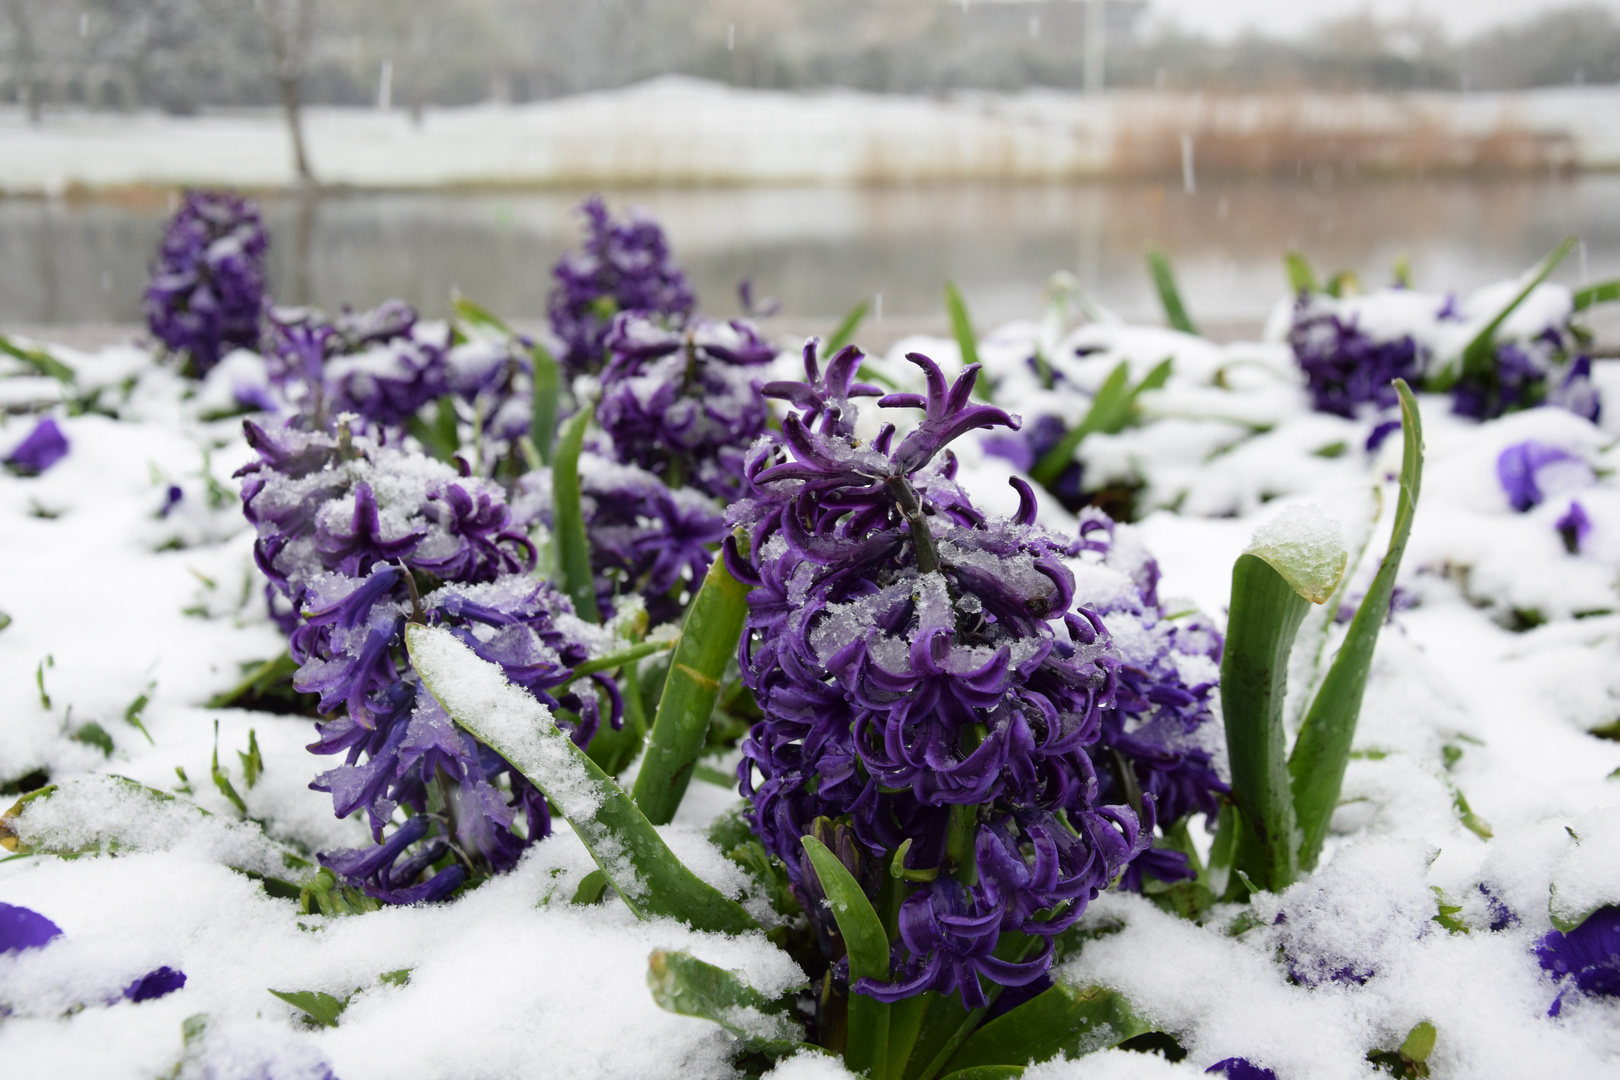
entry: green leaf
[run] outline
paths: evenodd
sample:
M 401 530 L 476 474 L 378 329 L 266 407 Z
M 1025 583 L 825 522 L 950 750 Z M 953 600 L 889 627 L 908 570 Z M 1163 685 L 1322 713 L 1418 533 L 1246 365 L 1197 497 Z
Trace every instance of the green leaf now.
M 114 750 L 114 744 L 109 734 L 97 722 L 91 721 L 80 726 L 72 736 L 74 740 L 84 744 L 93 746 L 101 750 L 104 755 L 110 756 Z
M 270 989 L 269 993 L 304 1012 L 311 1021 L 318 1026 L 332 1028 L 337 1026 L 339 1015 L 346 1009 L 349 998 L 339 999 L 323 992 L 305 991 L 282 991 Z
M 674 1014 L 709 1020 L 721 1026 L 744 1045 L 745 1050 L 779 1058 L 807 1048 L 803 1027 L 791 1018 L 791 998 L 772 1000 L 755 990 L 739 973 L 725 970 L 697 959 L 684 952 L 654 951 L 649 958 L 648 984 L 657 1005 Z
M 238 752 L 238 757 L 243 769 L 246 786 L 251 790 L 256 784 L 257 780 L 263 771 L 263 762 L 256 739 L 256 731 L 250 728 L 249 735 L 249 746 L 247 752 Z
M 1052 988 L 980 1027 L 961 1047 L 947 1064 L 947 1072 L 991 1066 L 1021 1065 L 1047 1061 L 1061 1053 L 1072 1058 L 1104 1049 L 1154 1029 L 1134 1012 L 1121 994 L 1096 986 L 1076 990 L 1057 981 Z
M 1237 852 L 1238 828 L 1235 806 L 1229 801 L 1223 800 L 1217 817 L 1215 835 L 1211 847 L 1207 871 L 1209 888 L 1213 896 L 1218 899 L 1227 896 Z
M 205 703 L 206 708 L 233 708 L 242 698 L 262 696 L 273 691 L 277 684 L 289 681 L 300 667 L 285 650 L 278 656 L 252 667 L 237 685 L 208 699 Z
M 1413 1062 L 1425 1062 L 1433 1051 L 1437 1040 L 1437 1030 L 1434 1024 L 1426 1020 L 1420 1022 L 1411 1030 L 1398 1051 L 1406 1059 Z
M 1171 265 L 1164 253 L 1156 248 L 1149 248 L 1146 255 L 1149 270 L 1166 315 L 1167 324 L 1174 329 L 1189 334 L 1198 334 L 1198 330 L 1187 312 L 1175 281 Z
M 378 978 L 379 983 L 395 986 L 406 986 L 413 969 L 406 968 L 380 974 Z
M 853 307 L 843 318 L 828 339 L 824 348 L 823 355 L 830 358 L 850 342 L 859 326 L 869 312 L 869 303 L 862 301 Z
M 964 368 L 979 362 L 975 335 L 963 298 L 954 283 L 948 282 L 944 286 L 945 304 L 953 335 L 959 347 Z
M 568 738 L 553 722 L 550 712 L 527 692 L 508 683 L 499 667 L 481 659 L 445 629 L 413 624 L 406 627 L 406 643 L 412 663 L 422 682 L 455 722 L 500 754 L 545 794 L 550 804 L 568 820 L 612 886 L 639 918 L 670 916 L 701 930 L 735 933 L 757 928 L 757 923 L 740 905 L 694 875 L 678 859 L 624 790 Z
M 454 398 L 450 395 L 444 395 L 434 404 L 430 419 L 426 419 L 422 412 L 412 415 L 407 422 L 407 431 L 418 440 L 429 454 L 439 461 L 448 462 L 460 451 L 460 437 L 458 417 Z
M 532 376 L 533 392 L 530 438 L 542 462 L 549 465 L 553 462 L 561 378 L 558 364 L 545 347 L 537 342 L 529 348 L 533 372 Z
M 40 375 L 56 379 L 60 382 L 71 385 L 77 380 L 74 371 L 53 357 L 47 351 L 19 346 L 4 335 L 0 335 L 0 352 L 20 361 Z
M 570 902 L 575 905 L 586 906 L 593 905 L 601 901 L 606 892 L 608 885 L 607 877 L 598 869 L 589 872 L 582 880 Z
M 1289 763 L 1293 800 L 1302 837 L 1298 864 L 1307 871 L 1316 866 L 1332 813 L 1338 801 L 1379 632 L 1386 618 L 1399 567 L 1413 522 L 1421 486 L 1423 459 L 1422 425 L 1417 403 L 1405 381 L 1395 380 L 1402 411 L 1404 448 L 1398 500 L 1390 544 L 1373 582 L 1351 622 L 1348 633 L 1307 712 Z
M 573 670 L 574 678 L 581 678 L 598 672 L 616 669 L 636 662 L 643 658 L 670 649 L 675 643 L 670 640 L 662 640 L 639 643 L 621 651 L 581 663 Z
M 138 729 L 152 746 L 156 744 L 143 723 L 142 715 L 150 700 L 150 695 L 155 688 L 155 683 L 149 683 L 145 689 L 131 703 L 125 710 L 124 717 L 126 723 Z
M 1069 465 L 1084 438 L 1094 432 L 1116 434 L 1131 424 L 1137 417 L 1137 399 L 1142 392 L 1162 388 L 1171 373 L 1173 360 L 1167 358 L 1154 367 L 1135 388 L 1127 389 L 1129 367 L 1128 362 L 1122 361 L 1111 371 L 1093 399 L 1090 409 L 1077 427 L 1068 432 L 1031 470 L 1031 478 L 1049 488 Z
M 1023 1076 L 1024 1066 L 994 1065 L 992 1066 L 980 1066 L 959 1070 L 948 1075 L 944 1080 L 1009 1080 Z
M 574 603 L 576 615 L 589 622 L 598 624 L 601 620 L 590 561 L 590 551 L 582 515 L 579 473 L 579 460 L 586 431 L 594 415 L 594 404 L 582 408 L 564 425 L 553 468 L 554 530 L 559 570 L 564 591 Z
M 1314 293 L 1318 291 L 1317 280 L 1309 263 L 1303 254 L 1296 251 L 1289 251 L 1284 254 L 1285 267 L 1291 294 L 1297 297 L 1301 292 Z
M 248 814 L 244 801 L 231 783 L 227 772 L 219 766 L 218 748 L 219 720 L 214 721 L 214 744 L 211 768 L 212 778 L 216 788 L 244 815 Z
M 633 791 L 636 804 L 653 824 L 667 824 L 673 817 L 691 779 L 692 766 L 702 750 L 727 663 L 735 656 L 747 614 L 747 595 L 751 589 L 731 576 L 723 557 L 716 557 L 687 613 L 679 641 L 672 654 L 669 674 L 656 710 L 646 751 Z
M 1408 255 L 1402 254 L 1395 261 L 1392 274 L 1395 286 L 1402 289 L 1410 289 L 1414 285 L 1410 267 L 1410 261 Z
M 1484 375 L 1494 364 L 1495 334 L 1502 324 L 1539 284 L 1546 279 L 1561 260 L 1577 244 L 1577 236 L 1568 237 L 1536 266 L 1526 283 L 1507 305 L 1492 318 L 1466 345 L 1459 356 L 1451 359 L 1428 382 L 1428 388 L 1437 392 L 1444 392 L 1454 387 L 1463 375 Z
M 1578 312 L 1598 303 L 1620 301 L 1620 278 L 1584 287 L 1575 291 L 1573 295 L 1573 309 Z
M 878 915 L 852 874 L 824 844 L 809 834 L 800 838 L 823 890 L 848 951 L 850 987 L 863 978 L 889 982 L 889 940 Z M 885 1080 L 888 1058 L 890 1006 L 851 989 L 849 998 L 848 1031 L 844 1061 L 851 1072 L 866 1073 L 870 1080 Z
M 1289 781 L 1283 712 L 1290 650 L 1309 603 L 1273 566 L 1254 554 L 1244 553 L 1235 563 L 1220 689 L 1232 775 L 1232 797 L 1237 806 L 1238 866 L 1265 889 L 1280 891 L 1296 877 L 1299 834 Z
M 1334 274 L 1329 280 L 1325 288 L 1326 293 L 1335 299 L 1361 295 L 1363 291 L 1359 278 L 1354 271 L 1343 270 Z
M 39 700 L 43 708 L 49 712 L 52 708 L 52 701 L 46 689 L 44 674 L 46 669 L 54 667 L 54 656 L 49 654 L 36 666 L 36 686 Z

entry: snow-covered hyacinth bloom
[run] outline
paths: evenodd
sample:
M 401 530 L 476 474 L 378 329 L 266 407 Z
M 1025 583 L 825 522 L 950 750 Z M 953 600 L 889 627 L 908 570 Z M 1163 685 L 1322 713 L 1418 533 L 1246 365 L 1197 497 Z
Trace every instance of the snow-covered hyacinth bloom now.
M 670 329 L 643 315 L 627 313 L 616 318 L 606 343 L 611 359 L 602 373 L 602 395 L 596 418 L 612 440 L 619 459 L 655 473 L 671 487 L 693 487 L 720 498 L 734 498 L 740 490 L 744 451 L 765 431 L 770 411 L 761 393 L 759 369 L 776 357 L 776 349 L 747 322 L 699 319 L 682 330 Z
M 186 374 L 201 378 L 232 347 L 254 347 L 260 335 L 260 318 L 268 302 L 264 263 L 268 242 L 256 204 L 225 190 L 195 190 L 188 192 L 165 230 L 144 296 L 145 317 L 152 333 L 172 352 L 186 356 Z
M 695 590 L 712 564 L 714 547 L 726 536 L 725 516 L 713 498 L 693 488 L 672 488 L 644 468 L 620 463 L 603 454 L 587 452 L 580 459 L 582 507 L 601 610 L 612 612 L 625 593 L 638 593 L 644 598 L 649 619 L 653 625 L 677 621 L 682 609 L 674 594 L 682 584 Z
M 330 793 L 340 818 L 364 809 L 378 848 L 321 854 L 321 863 L 384 903 L 407 903 L 444 897 L 471 875 L 508 870 L 525 847 L 549 833 L 551 818 L 544 797 L 502 758 L 457 729 L 431 696 L 422 692 L 403 647 L 407 621 L 443 626 L 548 706 L 569 708 L 579 718 L 572 737 L 586 745 L 600 722 L 595 688 L 608 692 L 615 726 L 621 714 L 612 680 L 596 675 L 584 694 L 573 691 L 573 668 L 588 656 L 587 631 L 561 593 L 531 575 L 537 553 L 496 486 L 440 463 L 339 429 L 336 435 L 287 427 L 272 433 L 248 421 L 247 436 L 260 459 L 241 470 L 245 514 L 258 530 L 255 561 L 296 613 L 290 640 L 299 691 L 320 694 L 319 711 L 339 716 L 319 724 L 314 753 L 344 755 L 344 763 L 318 777 L 312 787 Z M 495 786 L 502 774 L 509 775 L 509 793 Z M 403 807 L 410 816 L 396 828 L 395 812 Z
M 399 428 L 423 406 L 450 391 L 450 375 L 445 358 L 450 345 L 448 326 L 420 322 L 414 309 L 400 301 L 387 301 L 374 310 L 360 313 L 345 312 L 334 318 L 314 309 L 276 308 L 269 313 L 266 352 L 270 377 L 291 403 L 312 414 L 332 417 L 350 411 L 380 429 Z
M 1018 479 L 1021 507 L 1011 519 L 987 518 L 954 481 L 956 462 L 946 444 L 976 427 L 1017 427 L 1018 421 L 996 407 L 968 403 L 976 367 L 950 386 L 932 359 L 910 354 L 927 378 L 928 394 L 892 393 L 879 406 L 924 409 L 923 421 L 901 440 L 889 424 L 870 443 L 856 438 L 854 398 L 878 393 L 853 381 L 862 355 L 850 347 L 820 372 L 814 350 L 806 349 L 806 383 L 769 383 L 764 392 L 790 402 L 780 444 L 761 439 L 747 457 L 747 498 L 731 509 L 731 521 L 750 528 L 752 547 L 746 560 L 730 538 L 724 548 L 732 572 L 753 585 L 741 667 L 765 717 L 745 741 L 739 775 L 755 831 L 802 890 L 806 882 L 800 839 L 824 816 L 845 825 L 873 859 L 895 858 L 910 884 L 899 913 L 900 965 L 894 983 L 861 982 L 855 989 L 890 1002 L 927 990 L 959 992 L 968 1008 L 985 1004 L 980 974 L 1002 985 L 1025 985 L 1043 977 L 1051 959 L 1051 941 L 1148 846 L 1153 826 L 1153 797 L 1144 798 L 1142 816 L 1126 804 L 1104 805 L 1090 755 L 1119 692 L 1119 663 L 1099 613 L 1075 605 L 1075 576 L 1065 563 L 1080 547 L 1036 527 L 1034 494 Z M 1008 960 L 992 955 L 1004 930 L 1031 935 L 1030 955 Z
M 53 418 L 47 417 L 38 422 L 28 435 L 5 457 L 5 466 L 17 475 L 36 476 L 47 470 L 66 456 L 69 450 L 68 441 Z
M 1513 281 L 1485 288 L 1463 300 L 1395 287 L 1341 298 L 1303 291 L 1295 302 L 1287 339 L 1304 374 L 1315 410 L 1353 418 L 1363 411 L 1390 408 L 1396 403 L 1391 381 L 1400 377 L 1417 386 L 1436 376 L 1519 290 Z M 1590 360 L 1568 322 L 1574 309 L 1568 288 L 1541 283 L 1496 331 L 1491 359 L 1484 371 L 1464 373 L 1449 389 L 1455 414 L 1481 420 L 1544 404 L 1558 405 L 1588 419 L 1597 420 L 1601 403 L 1591 380 Z
M 1537 440 L 1528 440 L 1507 446 L 1498 457 L 1496 465 L 1498 480 L 1513 509 L 1522 513 L 1540 505 L 1549 496 L 1590 487 L 1594 480 L 1592 469 L 1580 457 L 1554 445 Z
M 1167 825 L 1200 812 L 1212 822 L 1219 811 L 1221 796 L 1229 790 L 1216 760 L 1224 753 L 1224 734 L 1213 714 L 1224 638 L 1196 613 L 1170 620 L 1158 596 L 1159 565 L 1123 526 L 1118 526 L 1098 510 L 1081 514 L 1079 564 L 1089 578 L 1080 583 L 1081 596 L 1099 575 L 1110 572 L 1114 582 L 1095 581 L 1101 595 L 1090 599 L 1090 609 L 1100 615 L 1119 661 L 1114 706 L 1103 711 L 1101 738 L 1088 749 L 1096 767 L 1102 801 L 1139 803 L 1151 795 L 1157 820 Z M 1167 882 L 1194 876 L 1185 854 L 1156 849 L 1131 864 L 1122 882 L 1125 889 L 1141 889 L 1143 872 Z
M 614 221 L 601 197 L 592 197 L 579 207 L 589 230 L 581 251 L 565 253 L 552 271 L 556 282 L 549 297 L 550 325 L 566 347 L 559 361 L 570 375 L 600 370 L 605 360 L 604 343 L 616 315 L 622 312 L 640 312 L 676 330 L 684 325 L 696 304 L 683 272 L 671 260 L 667 243 L 659 224 L 646 215 L 633 212 L 628 221 Z
M 1559 1016 L 1566 996 L 1573 990 L 1590 996 L 1620 997 L 1620 906 L 1610 905 L 1594 911 L 1576 928 L 1568 932 L 1551 931 L 1534 948 L 1539 964 L 1556 982 L 1565 984 L 1549 1009 L 1548 1015 Z

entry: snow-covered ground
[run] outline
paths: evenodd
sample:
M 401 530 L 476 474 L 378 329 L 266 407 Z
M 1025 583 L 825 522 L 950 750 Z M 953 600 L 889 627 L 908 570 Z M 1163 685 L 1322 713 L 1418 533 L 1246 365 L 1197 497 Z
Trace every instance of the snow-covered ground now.
M 1014 94 L 966 93 L 940 98 L 833 90 L 805 93 L 747 90 L 672 75 L 622 89 L 523 105 L 428 109 L 416 124 L 405 110 L 314 107 L 305 111 L 311 165 L 323 183 L 390 188 L 459 184 L 824 184 L 934 182 L 952 180 L 1045 181 L 1147 173 L 1181 178 L 1183 136 L 1193 137 L 1193 169 L 1206 160 L 1228 170 L 1294 174 L 1293 166 L 1337 168 L 1348 154 L 1364 170 L 1410 174 L 1474 166 L 1533 170 L 1620 167 L 1620 91 L 1612 87 L 1559 88 L 1508 94 L 1185 94 L 1122 91 L 1099 98 L 1044 89 Z M 281 113 L 268 109 L 210 113 L 190 118 L 86 112 L 53 114 L 32 128 L 19 108 L 0 109 L 0 193 L 55 193 L 73 186 L 212 184 L 282 188 L 295 180 Z
M 279 653 L 230 474 L 251 457 L 237 422 L 201 419 L 223 386 L 193 387 L 129 346 L 61 355 L 119 416 L 65 414 L 55 381 L 1 379 L 0 452 L 9 452 L 33 425 L 25 409 L 54 409 L 71 450 L 37 479 L 0 474 L 0 690 L 0 783 L 43 771 L 64 790 L 12 822 L 35 842 L 110 849 L 72 860 L 37 855 L 0 862 L 0 900 L 47 915 L 64 933 L 47 947 L 0 957 L 0 1074 L 19 1077 L 277 1077 L 407 1078 L 728 1077 L 730 1045 L 719 1027 L 659 1010 L 644 985 L 652 949 L 683 948 L 772 992 L 800 979 L 790 960 L 759 934 L 727 939 L 666 921 L 637 922 L 624 905 L 568 903 L 592 862 L 564 823 L 512 872 L 451 903 L 332 918 L 304 915 L 228 865 L 275 869 L 281 852 L 362 843 L 359 824 L 332 819 L 330 798 L 306 787 L 323 763 L 302 749 L 313 733 L 308 719 L 204 706 L 254 662 Z M 1620 1002 L 1570 997 L 1556 1020 L 1546 1014 L 1558 991 L 1530 952 L 1556 911 L 1620 902 L 1620 744 L 1588 733 L 1620 718 L 1620 362 L 1600 362 L 1596 376 L 1612 403 L 1601 428 L 1551 407 L 1481 424 L 1452 417 L 1443 397 L 1423 398 L 1428 470 L 1400 586 L 1412 600 L 1382 635 L 1324 868 L 1283 894 L 1256 900 L 1257 928 L 1236 937 L 1229 912 L 1200 928 L 1131 895 L 1104 894 L 1088 917 L 1122 926 L 1069 960 L 1064 979 L 1112 986 L 1190 1051 L 1183 1063 L 1118 1050 L 1030 1069 L 1029 1079 L 1192 1076 L 1233 1055 L 1265 1063 L 1283 1080 L 1369 1076 L 1368 1051 L 1393 1048 L 1423 1019 L 1439 1031 L 1429 1073 L 1436 1078 L 1603 1077 L 1620 1072 Z M 1315 502 L 1340 524 L 1364 589 L 1388 534 L 1399 439 L 1363 453 L 1370 424 L 1313 413 L 1286 346 L 1252 343 L 1219 346 L 1162 329 L 1092 325 L 1067 342 L 1099 347 L 1066 370 L 1087 393 L 1123 358 L 1137 380 L 1166 355 L 1176 359 L 1169 385 L 1144 397 L 1147 424 L 1082 445 L 1089 475 L 1142 482 L 1146 515 L 1136 529 L 1165 574 L 1160 592 L 1224 618 L 1232 563 L 1258 526 L 1290 503 Z M 1499 452 L 1530 437 L 1559 446 L 1591 466 L 1528 513 L 1515 513 L 1496 479 Z M 736 796 L 699 782 L 665 835 L 697 872 L 732 889 L 736 871 L 709 850 L 700 833 Z M 1010 464 L 962 440 L 962 478 L 980 507 L 1011 511 Z M 1366 984 L 1295 985 L 1275 957 L 1281 949 L 1368 966 Z M 311 1028 L 269 989 L 354 995 L 336 1028 Z M 120 999 L 122 987 L 162 965 L 187 973 L 184 990 L 138 1004 Z M 1014 323 L 980 346 L 990 364 L 1021 364 L 1039 328 Z M 1554 525 L 1577 494 L 1594 525 L 1579 554 L 1568 554 Z M 910 349 L 959 367 L 953 342 L 911 337 L 879 363 L 898 374 Z M 777 1066 L 775 1080 L 842 1076 L 830 1059 L 799 1057 Z M 209 779 L 218 721 L 218 759 L 263 831 L 242 816 Z M 240 762 L 252 732 L 264 769 L 250 788 Z M 112 773 L 180 796 L 167 803 L 117 785 Z M 75 736 L 92 720 L 112 739 L 111 754 Z M 1459 933 L 1436 924 L 1437 902 L 1458 906 Z M 1306 643 L 1333 632 L 1324 610 L 1307 623 Z M 1042 505 L 1045 522 L 1073 528 L 1061 507 Z M 1501 930 L 1495 902 L 1518 918 Z M 1478 818 L 1465 826 L 1458 793 Z M 171 484 L 182 496 L 165 518 Z

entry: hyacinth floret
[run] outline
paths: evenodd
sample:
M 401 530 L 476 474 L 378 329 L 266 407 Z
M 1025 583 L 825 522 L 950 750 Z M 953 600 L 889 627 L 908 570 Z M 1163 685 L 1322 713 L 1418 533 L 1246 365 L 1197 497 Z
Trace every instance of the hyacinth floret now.
M 775 358 L 777 350 L 744 321 L 697 320 L 682 330 L 671 329 L 641 314 L 625 313 L 615 318 L 606 346 L 611 358 L 601 377 L 602 394 L 595 418 L 612 440 L 618 459 L 655 473 L 671 487 L 692 486 L 715 497 L 731 499 L 740 491 L 745 450 L 765 431 L 770 411 L 761 395 L 758 369 Z
M 695 299 L 681 270 L 672 262 L 662 228 L 648 216 L 634 212 L 628 221 L 614 221 L 601 197 L 592 197 L 579 207 L 588 229 L 582 251 L 565 253 L 552 271 L 556 282 L 548 299 L 551 327 L 566 346 L 559 361 L 570 375 L 596 371 L 604 365 L 606 338 L 617 314 L 637 311 L 675 329 L 683 326 L 695 307 Z
M 1141 810 L 1098 802 L 1099 782 L 1088 753 L 1117 694 L 1117 665 L 1100 615 L 1074 604 L 1075 578 L 1064 562 L 1078 547 L 1036 528 L 1034 493 L 1017 479 L 1021 509 L 1010 519 L 987 518 L 957 484 L 949 441 L 975 428 L 1018 427 L 1018 420 L 995 406 L 969 402 L 977 365 L 951 385 L 931 358 L 910 354 L 926 378 L 926 394 L 889 393 L 879 406 L 923 409 L 923 419 L 897 443 L 893 424 L 868 443 L 856 437 L 850 397 L 876 393 L 852 382 L 860 354 L 845 350 L 821 373 L 808 350 L 805 384 L 769 384 L 764 392 L 792 403 L 779 445 L 764 439 L 749 452 L 746 499 L 732 508 L 731 521 L 752 530 L 748 556 L 729 538 L 724 549 L 732 572 L 752 585 L 748 630 L 740 654 L 744 676 L 764 715 L 745 742 L 739 776 L 756 832 L 801 889 L 807 885 L 800 840 L 822 817 L 844 823 L 872 859 L 894 859 L 912 884 L 899 913 L 899 971 L 894 983 L 860 982 L 858 991 L 891 1001 L 927 990 L 959 992 L 968 1008 L 986 1004 L 979 975 L 1008 986 L 1037 981 L 1051 963 L 1051 942 L 1148 844 L 1154 824 L 1151 796 Z M 1002 932 L 1030 934 L 1026 955 L 1007 960 L 993 955 Z
M 252 348 L 259 340 L 261 316 L 268 302 L 264 263 L 268 242 L 256 203 L 224 190 L 192 190 L 187 193 L 163 235 L 144 296 L 145 316 L 151 332 L 172 352 L 186 356 L 186 373 L 196 378 L 205 375 L 230 348 Z
M 402 641 L 409 621 L 444 627 L 552 709 L 569 709 L 574 741 L 586 745 L 602 720 L 596 689 L 607 692 L 610 722 L 617 725 L 623 712 L 616 686 L 599 674 L 576 686 L 572 670 L 591 654 L 591 636 L 559 591 L 531 576 L 537 551 L 496 486 L 426 458 L 351 432 L 342 420 L 336 433 L 244 425 L 259 459 L 242 470 L 244 511 L 257 530 L 255 559 L 292 615 L 289 645 L 297 690 L 318 695 L 323 720 L 310 751 L 344 758 L 310 786 L 330 794 L 339 817 L 364 811 L 377 848 L 320 853 L 322 864 L 384 903 L 408 903 L 443 898 L 474 874 L 509 870 L 526 847 L 550 832 L 550 813 L 542 795 L 498 755 L 457 728 L 415 677 Z
M 421 323 L 413 307 L 394 299 L 364 313 L 345 312 L 334 318 L 313 308 L 277 308 L 268 313 L 266 353 L 270 377 L 290 402 L 318 418 L 353 412 L 377 429 L 399 429 L 425 405 L 451 391 L 451 372 L 446 358 L 451 345 L 447 326 Z
M 1391 382 L 1398 377 L 1416 383 L 1423 359 L 1418 346 L 1410 336 L 1379 341 L 1361 329 L 1356 315 L 1347 316 L 1331 308 L 1316 308 L 1308 291 L 1302 291 L 1296 303 L 1294 319 L 1287 339 L 1306 378 L 1314 409 L 1354 419 L 1359 407 L 1370 403 L 1378 408 L 1394 407 L 1398 398 Z

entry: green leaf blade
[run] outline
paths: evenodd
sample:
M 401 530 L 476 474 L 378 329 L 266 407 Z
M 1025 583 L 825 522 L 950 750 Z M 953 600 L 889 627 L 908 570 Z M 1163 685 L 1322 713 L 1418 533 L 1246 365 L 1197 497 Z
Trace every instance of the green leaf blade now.
M 1599 283 L 1576 290 L 1573 295 L 1573 310 L 1578 312 L 1599 303 L 1620 301 L 1620 278 L 1610 281 Z
M 865 1072 L 871 1080 L 884 1080 L 888 1062 L 890 1006 L 852 989 L 861 978 L 889 982 L 889 942 L 881 920 L 851 873 L 827 847 L 810 834 L 801 838 L 848 950 L 850 986 L 848 1033 L 845 1055 L 846 1066 L 855 1073 Z
M 1333 809 L 1337 804 L 1379 633 L 1387 614 L 1396 579 L 1414 518 L 1421 487 L 1423 454 L 1421 418 L 1416 400 L 1405 381 L 1396 380 L 1403 422 L 1403 456 L 1399 493 L 1391 542 L 1373 582 L 1351 622 L 1346 637 L 1306 715 L 1289 762 L 1293 803 L 1301 831 L 1300 866 L 1309 870 L 1319 857 Z
M 1464 375 L 1483 376 L 1493 363 L 1496 332 L 1509 317 L 1546 278 L 1576 244 L 1578 238 L 1572 235 L 1567 237 L 1534 268 L 1527 281 L 1509 302 L 1466 344 L 1459 357 L 1450 361 L 1428 381 L 1429 388 L 1438 392 L 1450 390 Z
M 731 575 L 723 557 L 716 557 L 691 605 L 671 659 L 669 673 L 655 713 L 643 764 L 634 784 L 633 798 L 654 825 L 670 822 L 691 780 L 692 768 L 701 751 L 728 662 L 735 656 L 747 615 L 748 587 Z
M 347 1007 L 348 998 L 340 999 L 324 992 L 304 991 L 283 991 L 268 989 L 269 993 L 300 1010 L 315 1024 L 322 1027 L 335 1028 L 338 1024 L 338 1018 Z
M 1232 775 L 1232 796 L 1238 811 L 1238 867 L 1267 890 L 1278 891 L 1292 883 L 1297 873 L 1298 834 L 1287 762 L 1283 714 L 1289 654 L 1309 604 L 1274 567 L 1256 555 L 1245 553 L 1234 564 L 1228 631 L 1222 665 L 1220 689 Z
M 1149 270 L 1166 316 L 1166 321 L 1171 328 L 1184 333 L 1197 335 L 1199 331 L 1187 311 L 1176 283 L 1171 265 L 1167 256 L 1156 248 L 1149 248 L 1146 255 Z
M 594 416 L 594 405 L 582 408 L 564 425 L 553 467 L 554 534 L 563 589 L 573 602 L 576 614 L 590 623 L 600 623 L 601 619 L 590 560 L 590 550 L 583 519 L 579 463 L 586 431 Z
M 1296 297 L 1301 293 L 1314 293 L 1318 291 L 1317 281 L 1313 270 L 1303 254 L 1296 251 L 1287 251 L 1284 256 L 1285 268 L 1291 293 Z
M 869 303 L 862 301 L 854 306 L 843 318 L 827 341 L 823 353 L 826 358 L 834 355 L 850 342 L 869 310 Z
M 656 950 L 649 957 L 648 984 L 657 1005 L 671 1013 L 709 1020 L 724 1028 L 742 1043 L 745 1049 L 778 1059 L 806 1048 L 803 1028 L 788 1016 L 789 1001 L 768 999 L 735 973 L 704 962 L 684 952 Z
M 553 462 L 561 384 L 560 370 L 556 360 L 544 346 L 537 342 L 528 349 L 532 365 L 532 406 L 530 438 L 542 462 L 549 465 Z
M 455 722 L 500 754 L 546 795 L 549 803 L 569 821 L 610 883 L 638 917 L 668 916 L 702 929 L 733 934 L 757 928 L 757 922 L 738 904 L 692 873 L 674 854 L 624 790 L 556 727 L 548 710 L 525 691 L 511 685 L 497 666 L 481 659 L 446 630 L 412 623 L 405 632 L 411 661 L 425 685 Z
M 960 1048 L 946 1066 L 947 1075 L 970 1069 L 1017 1066 L 1047 1061 L 1061 1053 L 1072 1058 L 1104 1049 L 1154 1029 L 1136 1014 L 1122 995 L 1102 987 L 1072 988 L 1059 982 L 1043 993 L 980 1027 Z

